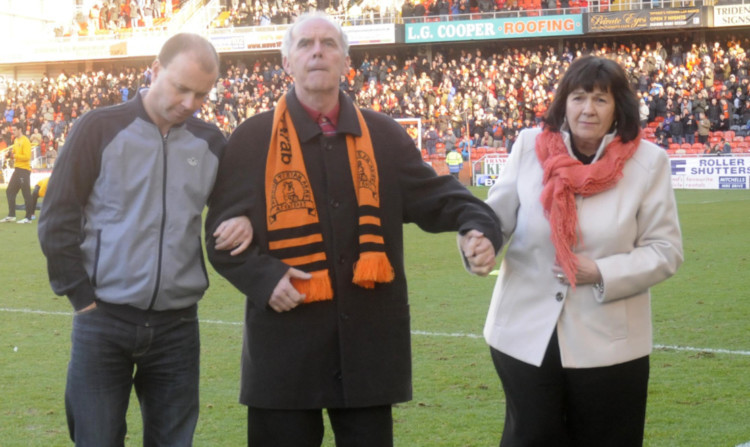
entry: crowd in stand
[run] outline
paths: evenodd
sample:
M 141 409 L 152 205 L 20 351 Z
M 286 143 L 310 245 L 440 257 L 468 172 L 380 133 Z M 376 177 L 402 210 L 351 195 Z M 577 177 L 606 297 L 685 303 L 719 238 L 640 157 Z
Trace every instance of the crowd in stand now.
M 354 1 L 322 0 L 230 0 L 224 5 L 224 10 L 213 22 L 214 27 L 228 27 L 281 25 L 292 23 L 296 17 L 305 12 L 313 10 L 322 10 L 332 16 L 347 18 L 351 24 L 368 23 L 374 23 L 376 17 L 388 16 L 397 11 L 396 3 L 400 4 L 402 0 L 395 1 L 369 0 Z
M 394 0 L 390 1 L 376 0 L 346 1 L 332 0 L 229 0 L 224 6 L 224 12 L 212 23 L 216 27 L 227 27 L 281 25 L 293 22 L 294 18 L 307 10 L 316 9 L 325 10 L 329 15 L 343 17 L 351 24 L 368 23 L 375 23 L 377 18 L 400 13 L 404 21 L 414 20 L 436 16 L 445 16 L 480 13 L 532 11 L 544 10 L 551 13 L 579 12 L 588 5 L 588 0 Z
M 141 28 L 147 28 L 164 23 L 169 20 L 172 16 L 187 0 L 100 0 L 89 9 L 87 14 L 76 17 L 70 26 L 56 25 L 54 31 L 57 36 L 94 34 L 130 30 Z
M 573 58 L 591 53 L 613 57 L 624 66 L 641 101 L 641 117 L 646 137 L 668 148 L 673 143 L 708 143 L 715 131 L 731 131 L 737 136 L 746 135 L 750 120 L 750 36 L 725 35 L 720 39 L 707 43 L 693 43 L 685 37 L 670 38 L 664 43 L 573 42 L 559 51 L 550 46 L 516 48 L 493 46 L 486 49 L 448 49 L 434 53 L 432 58 L 411 54 L 404 56 L 352 51 L 352 69 L 342 82 L 342 88 L 359 106 L 376 110 L 398 118 L 421 118 L 424 131 L 421 137 L 426 157 L 456 147 L 468 154 L 469 148 L 484 147 L 509 150 L 519 130 L 540 124 L 560 75 Z M 32 82 L 0 79 L 0 113 L 4 119 L 0 145 L 10 143 L 9 122 L 20 121 L 42 150 L 62 144 L 71 124 L 88 110 L 121 102 L 133 97 L 137 89 L 149 85 L 151 73 L 147 66 L 113 73 L 103 71 L 61 75 Z M 289 87 L 290 81 L 277 56 L 244 56 L 236 59 L 224 59 L 221 75 L 200 112 L 200 117 L 217 125 L 228 135 L 243 119 L 269 109 Z

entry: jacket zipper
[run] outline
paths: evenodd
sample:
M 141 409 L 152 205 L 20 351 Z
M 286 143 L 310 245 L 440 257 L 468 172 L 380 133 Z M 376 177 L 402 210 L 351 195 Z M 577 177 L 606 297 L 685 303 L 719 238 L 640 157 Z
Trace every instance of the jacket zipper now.
M 149 312 L 153 307 L 159 294 L 163 256 L 164 234 L 165 233 L 166 219 L 167 172 L 167 144 L 168 134 L 162 137 L 163 170 L 162 199 L 162 214 L 159 237 L 157 268 L 156 282 L 151 301 L 148 308 Z

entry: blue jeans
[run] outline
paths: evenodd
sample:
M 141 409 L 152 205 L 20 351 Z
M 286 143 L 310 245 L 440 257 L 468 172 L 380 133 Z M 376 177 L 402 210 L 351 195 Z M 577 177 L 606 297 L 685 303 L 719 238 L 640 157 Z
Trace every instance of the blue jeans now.
M 199 366 L 200 344 L 197 318 L 177 319 L 166 324 L 147 327 L 135 325 L 116 318 L 102 309 L 98 309 L 74 316 L 73 322 L 71 359 L 69 364 L 65 400 L 70 436 L 77 446 L 106 447 L 123 446 L 127 429 L 126 416 L 131 390 L 134 385 L 140 403 L 143 426 L 143 446 L 190 446 L 198 417 L 199 407 Z

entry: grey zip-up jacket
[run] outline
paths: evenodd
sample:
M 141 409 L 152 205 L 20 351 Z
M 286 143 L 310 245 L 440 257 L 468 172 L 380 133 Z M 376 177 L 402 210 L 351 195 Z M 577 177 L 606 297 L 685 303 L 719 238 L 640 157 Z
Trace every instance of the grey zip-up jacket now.
M 217 127 L 192 117 L 163 136 L 145 112 L 140 91 L 134 100 L 114 106 L 90 111 L 76 122 L 57 160 L 40 216 L 38 232 L 43 252 L 47 258 L 50 282 L 54 293 L 67 296 L 76 310 L 86 307 L 96 299 L 108 303 L 129 305 L 138 309 L 155 311 L 185 309 L 199 301 L 208 285 L 201 240 L 201 215 L 213 187 L 221 154 L 225 146 L 225 138 Z

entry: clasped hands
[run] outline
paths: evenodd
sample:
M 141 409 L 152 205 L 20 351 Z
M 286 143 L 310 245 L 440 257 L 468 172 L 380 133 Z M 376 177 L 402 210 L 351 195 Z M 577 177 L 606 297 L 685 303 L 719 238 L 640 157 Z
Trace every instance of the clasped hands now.
M 459 236 L 459 245 L 463 255 L 468 263 L 470 272 L 480 276 L 487 276 L 492 270 L 496 263 L 494 246 L 490 240 L 484 236 L 484 234 L 477 230 L 471 230 L 466 233 Z
M 233 217 L 222 222 L 213 233 L 215 240 L 215 250 L 231 250 L 230 255 L 235 256 L 241 253 L 249 247 L 252 240 L 253 233 L 253 229 L 249 219 L 244 216 Z

